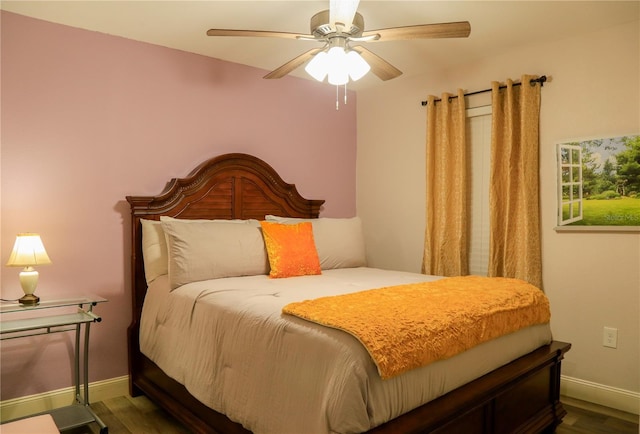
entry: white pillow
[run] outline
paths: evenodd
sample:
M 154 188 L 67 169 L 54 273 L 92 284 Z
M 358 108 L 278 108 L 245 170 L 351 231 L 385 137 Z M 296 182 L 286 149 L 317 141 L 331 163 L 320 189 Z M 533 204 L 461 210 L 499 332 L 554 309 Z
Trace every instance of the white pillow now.
M 160 276 L 168 274 L 168 257 L 166 237 L 160 221 L 156 220 L 140 219 L 142 227 L 142 246 L 143 260 L 147 285 Z M 242 220 L 238 219 L 230 220 L 221 219 L 209 220 L 204 220 L 178 219 L 166 216 L 161 216 L 161 221 L 176 221 L 185 223 L 200 222 L 243 223 L 252 222 L 252 224 L 259 227 L 259 222 L 256 220 Z
M 148 285 L 159 276 L 164 275 L 168 273 L 168 257 L 165 236 L 160 221 L 152 220 L 140 219 L 142 227 L 142 248 L 144 267 L 146 280 Z
M 191 282 L 226 277 L 267 274 L 269 271 L 268 258 L 258 220 L 231 221 L 219 220 L 181 220 L 161 217 L 161 223 L 167 242 L 169 282 L 172 289 Z
M 328 218 L 306 219 L 272 216 L 274 215 L 266 215 L 265 220 L 283 223 L 298 223 L 302 221 L 312 222 L 314 238 L 322 269 L 350 268 L 366 266 L 366 255 L 361 219 L 357 217 L 349 218 Z

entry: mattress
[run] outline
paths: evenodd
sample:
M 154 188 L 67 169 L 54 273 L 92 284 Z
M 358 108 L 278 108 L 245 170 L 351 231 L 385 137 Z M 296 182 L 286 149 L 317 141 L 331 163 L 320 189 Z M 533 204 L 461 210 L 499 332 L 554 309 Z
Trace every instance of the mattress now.
M 147 291 L 141 319 L 140 350 L 171 377 L 185 386 L 192 395 L 209 407 L 224 414 L 255 433 L 353 433 L 366 431 L 411 410 L 550 342 L 551 334 L 549 324 L 533 326 L 479 345 L 459 355 L 424 366 L 383 381 L 372 359 L 359 341 L 348 333 L 319 325 L 282 313 L 282 307 L 292 302 L 386 286 L 436 280 L 434 276 L 361 267 L 327 270 L 320 275 L 273 280 L 264 275 L 226 278 L 189 283 L 171 291 L 166 275 L 154 280 Z

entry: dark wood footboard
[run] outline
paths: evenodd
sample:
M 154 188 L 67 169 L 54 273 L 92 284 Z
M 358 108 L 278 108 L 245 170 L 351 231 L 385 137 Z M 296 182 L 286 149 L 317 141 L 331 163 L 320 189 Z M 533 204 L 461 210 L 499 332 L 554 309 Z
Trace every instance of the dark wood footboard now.
M 561 361 L 571 345 L 566 343 L 554 341 L 549 345 L 544 346 L 482 377 L 371 431 L 372 434 L 411 433 L 486 433 L 501 434 L 553 432 L 566 413 L 559 400 Z
M 472 434 L 477 433 L 505 434 L 553 432 L 566 413 L 559 399 L 561 361 L 564 355 L 570 348 L 570 344 L 554 341 L 470 383 L 370 431 L 369 434 L 454 433 Z M 196 433 L 247 434 L 251 432 L 221 414 L 210 409 L 190 395 L 183 386 L 165 375 L 157 366 L 143 355 L 139 355 L 136 372 L 132 372 L 131 383 L 133 393 L 143 393 Z

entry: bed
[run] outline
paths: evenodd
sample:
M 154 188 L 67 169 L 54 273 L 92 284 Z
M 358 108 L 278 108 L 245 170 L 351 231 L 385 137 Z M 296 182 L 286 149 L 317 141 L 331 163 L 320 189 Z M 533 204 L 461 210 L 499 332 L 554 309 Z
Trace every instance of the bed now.
M 184 178 L 171 180 L 159 196 L 128 196 L 132 220 L 132 296 L 133 318 L 128 330 L 130 392 L 133 396 L 145 394 L 193 431 L 205 433 L 245 433 L 252 432 L 234 420 L 241 420 L 247 426 L 260 426 L 252 412 L 225 407 L 225 393 L 240 394 L 249 407 L 254 396 L 269 395 L 268 385 L 258 384 L 253 392 L 238 390 L 247 372 L 233 380 L 233 388 L 214 390 L 179 367 L 169 367 L 166 350 L 154 350 L 156 343 L 149 343 L 146 337 L 154 331 L 149 325 L 161 321 L 170 296 L 170 308 L 176 310 L 181 304 L 195 312 L 195 304 L 184 300 L 188 292 L 197 292 L 201 300 L 214 300 L 198 304 L 198 309 L 219 309 L 238 304 L 236 300 L 228 299 L 228 291 L 216 286 L 233 282 L 234 286 L 249 285 L 246 290 L 257 291 L 257 284 L 279 285 L 276 291 L 266 295 L 256 291 L 251 300 L 266 300 L 279 310 L 286 301 L 288 288 L 296 279 L 270 279 L 266 276 L 223 277 L 205 288 L 199 281 L 172 288 L 160 278 L 148 283 L 143 254 L 143 226 L 161 220 L 218 220 L 242 221 L 230 231 L 245 231 L 244 222 L 272 216 L 307 219 L 318 219 L 323 201 L 304 199 L 292 184 L 288 184 L 267 163 L 253 156 L 235 153 L 219 156 L 204 162 Z M 422 382 L 426 385 L 434 369 L 449 370 L 435 363 L 388 380 L 364 378 L 365 387 L 356 392 L 347 384 L 359 376 L 354 373 L 339 381 L 341 389 L 336 395 L 362 394 L 394 384 L 396 394 L 425 395 L 419 405 L 392 403 L 393 410 L 388 409 L 385 399 L 365 397 L 366 408 L 359 411 L 376 422 L 346 421 L 346 432 L 396 433 L 451 432 L 478 433 L 553 432 L 566 413 L 559 400 L 560 363 L 570 344 L 549 340 L 540 326 L 524 332 L 534 334 L 535 347 L 526 347 L 519 335 L 505 337 L 500 351 L 496 351 L 493 340 L 452 359 L 460 362 L 496 358 L 487 372 L 466 373 L 442 393 L 407 390 Z M 430 280 L 429 276 L 369 269 L 365 267 L 325 270 L 315 281 L 328 280 L 334 285 L 354 286 L 354 279 L 364 285 L 354 287 L 358 290 L 368 287 L 371 272 L 387 283 Z M 278 315 L 276 321 L 287 321 L 286 327 L 296 327 L 311 331 L 325 340 L 313 345 L 324 345 L 323 341 L 340 341 L 352 347 L 353 338 L 342 331 L 309 324 L 300 318 L 282 318 Z M 287 394 L 274 388 L 273 396 L 282 397 L 279 407 L 271 407 L 268 398 L 262 401 L 274 420 L 295 420 L 299 412 L 293 388 L 287 405 Z M 337 399 L 331 406 L 338 408 L 339 416 L 327 413 L 325 409 L 308 409 L 318 412 L 316 427 L 325 426 L 327 432 L 342 432 L 340 424 L 351 403 Z M 184 360 L 190 360 L 186 349 L 195 338 L 186 325 L 182 334 L 164 334 L 158 341 L 173 340 L 176 351 Z M 344 363 L 351 363 L 352 358 L 367 359 L 367 351 L 355 349 L 356 356 L 348 353 Z M 208 366 L 217 363 L 219 356 L 212 356 L 197 365 Z M 322 401 L 310 395 L 306 406 L 323 406 Z M 218 317 L 219 313 L 201 311 L 204 318 Z M 298 382 L 313 381 L 301 375 Z M 275 432 L 277 425 L 269 425 L 268 431 Z M 344 364 L 332 368 L 345 371 Z M 477 368 L 472 366 L 462 370 L 470 372 Z M 363 422 L 373 425 L 362 430 Z M 381 401 L 379 405 L 367 401 Z M 144 310 L 146 322 L 142 320 Z

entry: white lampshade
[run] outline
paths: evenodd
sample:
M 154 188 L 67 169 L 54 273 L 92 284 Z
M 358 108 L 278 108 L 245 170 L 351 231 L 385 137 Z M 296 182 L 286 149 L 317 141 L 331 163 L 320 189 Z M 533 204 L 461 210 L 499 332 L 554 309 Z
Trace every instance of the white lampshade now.
M 327 56 L 326 52 L 322 51 L 314 56 L 305 68 L 306 72 L 310 75 L 315 79 L 319 81 L 323 81 L 326 76 L 328 72 Z
M 349 75 L 346 54 L 343 48 L 338 46 L 330 48 L 327 54 L 328 72 L 328 80 L 331 85 L 343 85 L 347 83 L 349 79 Z
M 51 264 L 51 260 L 48 256 L 40 237 L 39 234 L 31 233 L 22 233 L 17 235 L 13 249 L 6 265 L 9 266 L 30 266 Z
M 364 60 L 360 54 L 354 51 L 349 51 L 346 56 L 346 62 L 348 66 L 349 75 L 353 81 L 357 81 L 369 72 L 370 68 L 369 64 Z
M 21 304 L 28 305 L 36 305 L 39 301 L 39 297 L 35 296 L 34 294 L 39 278 L 39 274 L 32 266 L 50 264 L 51 261 L 38 234 L 30 233 L 23 233 L 17 235 L 14 246 L 6 266 L 25 267 L 20 273 L 19 279 L 25 296 L 19 300 Z

